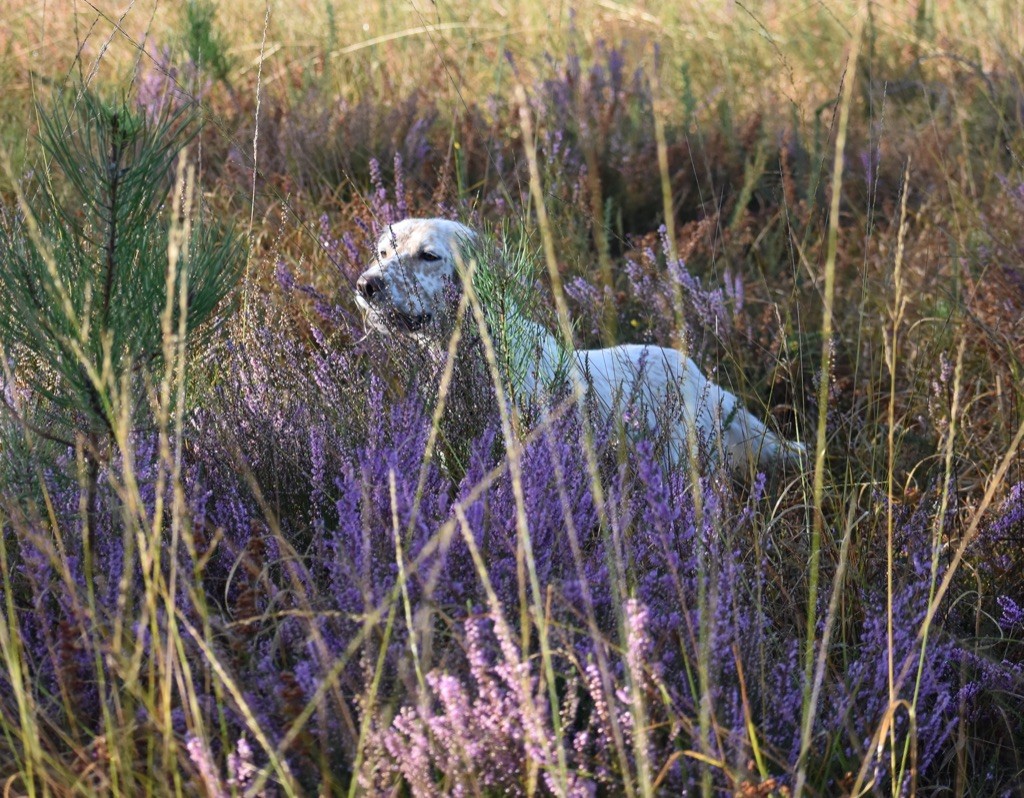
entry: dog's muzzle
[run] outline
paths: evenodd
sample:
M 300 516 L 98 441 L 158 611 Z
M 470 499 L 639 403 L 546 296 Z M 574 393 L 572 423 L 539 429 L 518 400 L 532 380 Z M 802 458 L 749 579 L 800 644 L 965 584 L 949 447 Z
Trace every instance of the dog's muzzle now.
M 385 280 L 381 276 L 363 274 L 357 281 L 357 303 L 367 316 L 370 323 L 376 326 L 386 327 L 409 333 L 417 332 L 428 324 L 432 317 L 430 313 L 410 314 L 401 312 L 391 304 Z
M 372 302 L 376 296 L 379 302 L 380 296 L 386 292 L 386 284 L 383 278 L 377 275 L 372 275 L 368 276 L 365 274 L 360 276 L 357 282 L 357 290 L 362 297 L 368 302 Z

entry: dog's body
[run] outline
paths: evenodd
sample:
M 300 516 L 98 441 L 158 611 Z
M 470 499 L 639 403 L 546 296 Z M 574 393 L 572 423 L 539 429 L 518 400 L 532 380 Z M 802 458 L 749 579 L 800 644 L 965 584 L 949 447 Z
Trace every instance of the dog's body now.
M 621 422 L 643 435 L 663 438 L 671 462 L 678 463 L 696 446 L 702 446 L 713 455 L 721 454 L 732 469 L 746 469 L 750 464 L 762 468 L 802 458 L 803 445 L 779 438 L 744 408 L 736 396 L 705 378 L 694 362 L 673 349 L 647 345 L 623 345 L 603 349 L 566 352 L 548 331 L 524 317 L 513 320 L 520 328 L 515 338 L 529 343 L 516 360 L 522 365 L 508 376 L 519 401 L 540 402 L 561 380 L 568 379 L 581 384 L 608 424 Z M 398 332 L 411 335 L 430 346 L 444 347 L 439 320 L 450 310 L 451 292 L 445 290 L 459 282 L 459 268 L 477 236 L 466 226 L 444 219 L 407 219 L 390 226 L 377 245 L 376 264 L 360 275 L 356 299 L 371 326 L 387 333 Z

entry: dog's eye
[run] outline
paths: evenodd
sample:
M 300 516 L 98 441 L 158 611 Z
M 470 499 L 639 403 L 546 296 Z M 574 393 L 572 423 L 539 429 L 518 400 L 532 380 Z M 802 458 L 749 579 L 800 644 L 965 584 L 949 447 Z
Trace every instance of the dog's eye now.
M 441 260 L 440 256 L 434 253 L 427 251 L 423 251 L 420 255 L 421 259 L 428 262 L 435 262 Z
M 382 258 L 386 258 L 386 249 L 381 249 L 379 252 L 379 256 Z

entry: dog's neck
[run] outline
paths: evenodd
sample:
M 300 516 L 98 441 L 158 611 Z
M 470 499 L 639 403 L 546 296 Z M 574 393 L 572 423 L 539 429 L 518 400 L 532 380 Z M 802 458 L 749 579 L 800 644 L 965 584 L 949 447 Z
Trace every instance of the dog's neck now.
M 560 392 L 569 375 L 570 359 L 565 349 L 547 329 L 524 314 L 514 302 L 506 300 L 499 311 L 488 313 L 488 331 L 505 390 L 511 403 L 524 408 L 540 399 Z M 447 347 L 442 344 L 443 338 L 420 339 L 437 363 L 442 361 Z M 472 332 L 460 347 L 468 352 L 481 344 L 481 336 Z
M 521 405 L 560 391 L 568 375 L 568 358 L 564 349 L 544 326 L 527 317 L 514 303 L 510 303 L 501 323 L 502 343 L 496 343 L 504 357 L 505 376 L 513 403 Z

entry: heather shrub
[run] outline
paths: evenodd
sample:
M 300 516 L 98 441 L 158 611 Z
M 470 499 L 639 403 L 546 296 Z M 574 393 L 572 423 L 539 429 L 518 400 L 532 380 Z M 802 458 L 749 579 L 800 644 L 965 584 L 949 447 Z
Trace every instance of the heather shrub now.
M 362 764 L 365 786 L 405 781 L 418 794 L 476 783 L 482 788 L 523 789 L 528 760 L 553 769 L 556 752 L 536 747 L 551 737 L 554 712 L 558 713 L 573 783 L 615 785 L 637 766 L 629 728 L 636 722 L 631 680 L 640 679 L 648 724 L 660 717 L 664 732 L 650 735 L 647 756 L 660 767 L 679 749 L 699 745 L 695 731 L 703 694 L 689 678 L 703 660 L 716 663 L 705 684 L 716 734 L 706 753 L 748 779 L 748 721 L 751 716 L 779 760 L 761 776 L 782 777 L 795 762 L 799 741 L 800 673 L 787 617 L 764 602 L 775 586 L 765 579 L 774 556 L 757 523 L 760 492 L 741 501 L 726 483 L 712 480 L 703 485 L 699 516 L 686 473 L 664 474 L 649 445 L 607 476 L 606 512 L 617 520 L 602 536 L 580 448 L 569 443 L 580 435 L 560 425 L 523 452 L 523 481 L 538 576 L 551 593 L 553 618 L 567 618 L 558 638 L 566 690 L 556 711 L 547 705 L 540 672 L 520 655 L 510 622 L 522 600 L 517 575 L 513 496 L 507 475 L 462 509 L 465 525 L 488 568 L 486 593 L 457 532 L 439 551 L 420 557 L 432 545 L 431 533 L 452 520 L 452 487 L 435 468 L 426 477 L 424 496 L 434 497 L 413 509 L 415 480 L 429 420 L 394 409 L 335 480 L 336 513 L 314 521 L 316 557 L 331 588 L 331 606 L 357 616 L 379 606 L 397 586 L 395 535 L 402 535 L 402 556 L 419 567 L 406 584 L 415 629 L 396 623 L 378 690 L 411 691 L 390 728 L 375 719 Z M 860 755 L 886 705 L 884 595 L 870 582 L 848 598 L 866 617 L 837 655 L 842 676 L 828 688 L 833 698 L 815 733 L 827 742 L 819 776 L 837 781 Z M 932 642 L 915 701 L 929 722 L 918 728 L 921 773 L 947 745 L 960 710 L 978 711 L 966 697 L 978 689 L 960 666 L 972 656 L 951 639 Z M 917 657 L 914 636 L 927 602 L 930 512 L 922 509 L 898 523 L 910 567 L 895 595 L 896 661 L 901 667 Z M 492 432 L 483 438 L 454 501 L 462 503 L 489 470 Z M 404 636 L 410 634 L 435 653 L 438 664 L 418 689 Z M 665 776 L 667 790 L 697 783 L 700 767 L 677 759 Z M 594 647 L 601 646 L 612 683 L 603 685 Z M 624 589 L 636 596 L 629 617 L 620 617 Z M 624 755 L 614 756 L 614 723 L 619 727 Z M 206 520 L 222 526 L 230 516 L 207 513 Z M 480 757 L 495 757 L 490 767 L 474 768 Z M 395 437 L 400 430 L 417 430 L 420 438 Z M 583 633 L 587 616 L 600 639 Z M 340 624 L 339 643 L 356 632 Z M 441 630 L 431 618 L 435 612 L 446 619 Z M 624 573 L 609 573 L 611 562 L 626 568 Z M 875 776 L 883 778 L 887 765 L 882 761 Z M 749 555 L 763 549 L 762 562 Z
M 197 581 L 175 598 L 178 610 L 196 626 L 220 617 L 225 627 L 210 641 L 268 740 L 280 740 L 309 704 L 314 711 L 286 757 L 293 775 L 311 789 L 324 772 L 345 773 L 361 745 L 360 779 L 368 790 L 404 783 L 416 794 L 474 789 L 525 792 L 534 778 L 554 792 L 611 789 L 652 767 L 670 793 L 698 785 L 706 771 L 721 785 L 786 779 L 799 751 L 801 679 L 789 607 L 770 601 L 777 553 L 764 519 L 763 482 L 745 497 L 712 472 L 696 486 L 684 470 L 666 472 L 648 443 L 603 460 L 604 511 L 596 509 L 576 419 L 555 423 L 522 451 L 522 482 L 537 576 L 546 593 L 558 682 L 554 706 L 539 661 L 523 652 L 519 617 L 530 603 L 523 590 L 512 480 L 504 471 L 480 491 L 496 460 L 493 429 L 478 439 L 461 485 L 422 460 L 431 421 L 418 398 L 390 396 L 371 370 L 362 389 L 339 394 L 356 369 L 305 362 L 301 371 L 317 374 L 318 391 L 301 396 L 287 386 L 287 366 L 272 379 L 263 370 L 293 358 L 296 344 L 278 330 L 256 338 L 248 355 L 225 359 L 214 412 L 197 409 L 188 426 L 183 478 L 192 540 L 176 556 Z M 78 486 L 51 485 L 64 551 L 56 551 L 36 521 L 20 516 L 17 525 L 25 584 L 10 586 L 26 598 L 22 632 L 36 689 L 68 697 L 68 722 L 99 732 L 102 697 L 85 683 L 103 630 L 116 628 L 126 587 L 142 579 L 121 528 L 125 508 L 115 487 L 125 482 L 124 464 L 114 463 L 103 479 L 101 526 L 78 540 Z M 867 580 L 846 598 L 865 620 L 847 628 L 827 688 L 832 699 L 816 724 L 816 783 L 836 785 L 861 757 L 887 704 L 885 592 Z M 956 615 L 928 647 L 914 690 L 920 719 L 913 731 L 898 723 L 895 745 L 913 740 L 921 779 L 943 765 L 939 757 L 963 713 L 979 722 L 987 711 L 977 701 L 985 690 L 1012 684 L 1014 673 L 986 664 L 955 640 Z M 897 667 L 917 660 L 915 634 L 928 601 L 932 512 L 926 503 L 896 520 L 906 561 L 893 596 Z M 222 727 L 209 756 L 251 733 L 238 707 L 215 690 L 195 696 L 210 728 Z M 158 468 L 157 446 L 141 437 L 134 443 L 131 469 L 143 503 L 153 506 Z M 340 403 L 368 426 L 355 433 L 321 414 Z M 751 722 L 769 756 L 751 771 Z M 91 607 L 90 630 L 76 626 L 75 605 Z M 186 646 L 186 658 L 201 666 L 199 642 Z M 889 760 L 881 756 L 874 777 L 885 781 Z M 596 444 L 610 453 L 622 443 L 611 437 Z M 487 574 L 472 562 L 470 538 Z M 686 750 L 700 751 L 706 760 L 679 757 Z
M 597 507 L 576 417 L 553 421 L 523 448 L 521 482 L 537 579 L 544 592 L 555 685 L 534 650 L 537 629 L 517 538 L 515 490 L 491 426 L 477 440 L 459 483 L 439 464 L 422 460 L 432 422 L 419 389 L 398 397 L 374 371 L 387 363 L 355 352 L 311 353 L 283 324 L 269 327 L 219 360 L 219 375 L 184 427 L 181 474 L 187 542 L 160 560 L 161 579 L 191 575 L 172 596 L 176 614 L 194 630 L 180 640 L 182 662 L 208 678 L 190 685 L 191 709 L 171 712 L 169 734 L 187 737 L 197 779 L 225 790 L 241 766 L 237 748 L 259 732 L 272 747 L 291 740 L 271 778 L 308 788 L 351 774 L 367 791 L 405 786 L 416 795 L 479 790 L 591 793 L 645 780 L 672 794 L 710 781 L 721 788 L 788 783 L 799 756 L 802 677 L 792 613 L 800 598 L 780 603 L 782 549 L 761 480 L 745 494 L 712 470 L 696 485 L 685 469 L 665 471 L 652 442 L 631 448 L 614 435 L 597 438 L 603 505 Z M 114 460 L 102 473 L 95 524 L 83 535 L 80 485 L 54 472 L 45 481 L 59 535 L 5 496 L 9 552 L 21 565 L 4 586 L 24 648 L 20 663 L 42 711 L 88 738 L 112 730 L 103 709 L 131 673 L 131 656 L 95 670 L 106 639 L 119 635 L 140 663 L 155 663 L 169 629 L 157 615 L 141 628 L 125 624 L 125 610 L 150 578 L 132 539 L 151 509 L 133 520 L 125 486 L 133 482 L 141 508 L 153 508 L 162 489 L 160 448 L 152 436 L 136 435 L 129 459 Z M 833 652 L 810 765 L 816 783 L 839 789 L 848 771 L 869 756 L 876 784 L 884 784 L 907 746 L 915 750 L 916 778 L 941 780 L 950 763 L 943 756 L 959 723 L 989 723 L 988 691 L 1011 690 L 1019 675 L 957 640 L 966 616 L 950 611 L 924 647 L 915 636 L 928 603 L 936 503 L 926 501 L 896 519 L 901 564 L 892 594 L 894 647 L 887 642 L 885 587 L 866 577 L 844 593 L 851 615 Z M 915 707 L 916 723 L 896 719 L 893 739 L 874 755 L 870 736 L 887 709 L 887 657 L 900 669 L 911 668 L 898 693 Z M 162 722 L 144 695 L 116 701 L 156 732 Z M 256 745 L 245 756 L 259 774 L 269 752 Z M 996 526 L 1014 523 L 1016 504 L 1009 503 Z M 951 528 L 960 523 L 954 506 L 945 510 Z

